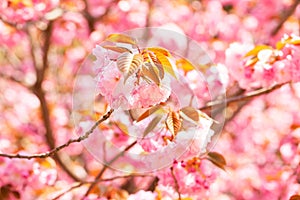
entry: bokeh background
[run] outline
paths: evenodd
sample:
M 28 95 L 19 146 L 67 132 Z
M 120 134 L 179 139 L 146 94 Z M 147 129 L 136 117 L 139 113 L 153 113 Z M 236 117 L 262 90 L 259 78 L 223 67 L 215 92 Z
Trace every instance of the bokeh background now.
M 108 34 L 144 27 L 161 27 L 184 34 L 197 41 L 218 67 L 223 70 L 226 81 L 221 83 L 226 89 L 228 98 L 245 94 L 250 91 L 271 86 L 274 74 L 284 75 L 285 71 L 276 71 L 248 80 L 243 56 L 250 50 L 260 44 L 276 47 L 276 42 L 287 35 L 299 36 L 300 28 L 300 11 L 299 0 L 210 0 L 160 0 L 48 0 L 0 0 L 0 152 L 31 154 L 44 152 L 66 142 L 75 136 L 73 123 L 71 119 L 73 87 L 77 72 L 82 63 L 96 45 L 102 42 Z M 300 85 L 293 82 L 271 91 L 255 97 L 232 103 L 226 108 L 226 121 L 221 137 L 214 149 L 225 157 L 227 162 L 226 172 L 205 161 L 197 174 L 200 178 L 196 185 L 188 183 L 188 179 L 178 177 L 182 186 L 183 199 L 215 199 L 222 200 L 245 199 L 249 200 L 266 199 L 288 200 L 293 194 L 300 194 L 300 145 Z M 85 149 L 82 144 L 73 144 L 52 157 L 27 160 L 0 157 L 0 199 L 81 199 L 90 185 L 86 181 L 92 181 L 103 167 Z M 169 174 L 160 174 L 159 181 L 155 173 L 145 177 L 128 177 L 116 180 L 100 182 L 85 199 L 177 199 L 176 188 Z M 109 169 L 105 174 L 105 178 L 114 177 L 117 173 Z M 299 74 L 299 53 L 293 73 Z M 115 132 L 115 137 L 122 137 L 122 133 Z M 293 44 L 297 49 L 300 42 Z

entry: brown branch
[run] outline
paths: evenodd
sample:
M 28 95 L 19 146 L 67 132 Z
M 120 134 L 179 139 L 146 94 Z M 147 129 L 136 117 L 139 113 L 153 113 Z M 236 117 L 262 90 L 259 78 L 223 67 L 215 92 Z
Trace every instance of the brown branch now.
M 87 183 L 81 182 L 80 183 L 76 183 L 78 184 L 72 186 L 68 189 L 60 194 L 53 198 L 52 200 L 57 200 L 61 198 L 61 197 L 75 189 L 80 187 L 85 184 Z
M 3 73 L 0 73 L 0 78 L 2 78 L 16 83 L 26 88 L 28 87 L 24 85 L 22 81 L 17 79 L 13 76 L 7 75 Z
M 73 143 L 77 143 L 82 141 L 88 138 L 90 134 L 92 134 L 95 129 L 96 129 L 98 125 L 109 118 L 113 111 L 113 109 L 109 111 L 93 125 L 90 130 L 89 130 L 83 135 L 75 139 L 71 139 L 67 142 L 66 143 L 55 148 L 47 152 L 43 153 L 29 155 L 17 154 L 10 154 L 0 153 L 0 157 L 17 158 L 23 159 L 44 158 L 48 157 L 53 155 L 62 149 L 68 146 Z M 227 104 L 235 102 L 248 100 L 254 97 L 265 94 L 269 93 L 277 89 L 286 84 L 287 83 L 281 83 L 283 84 L 279 84 L 267 89 L 260 89 L 245 95 L 241 95 L 236 97 L 232 97 L 226 100 Z M 201 110 L 210 108 L 214 106 L 220 105 L 224 103 L 224 101 L 214 101 L 216 102 L 212 102 L 208 103 L 205 107 L 200 108 Z M 108 164 L 110 164 L 123 155 L 125 151 L 129 150 L 132 146 L 136 144 L 136 140 L 135 142 L 128 146 L 124 151 L 119 154 L 118 153 L 117 157 L 110 161 Z M 102 176 L 107 167 L 104 167 L 98 175 Z
M 174 180 L 175 185 L 175 189 L 178 194 L 178 199 L 181 200 L 181 194 L 179 190 L 179 185 L 174 173 L 173 167 L 171 167 L 170 170 L 171 170 L 171 174 Z
M 53 134 L 53 130 L 51 126 L 50 113 L 49 108 L 47 104 L 46 95 L 42 88 L 42 84 L 44 80 L 46 71 L 48 67 L 48 53 L 50 46 L 50 42 L 52 31 L 52 23 L 51 20 L 48 24 L 47 29 L 43 32 L 44 38 L 44 42 L 42 48 L 42 63 L 38 62 L 37 53 L 36 55 L 39 46 L 37 46 L 39 43 L 33 39 L 33 35 L 32 30 L 36 27 L 28 25 L 26 30 L 28 35 L 31 46 L 30 50 L 35 70 L 36 74 L 36 81 L 32 88 L 32 92 L 36 95 L 39 100 L 41 105 L 40 107 L 42 116 L 42 120 L 46 131 L 45 135 L 47 144 L 51 150 L 55 148 L 55 140 Z M 81 181 L 66 165 L 62 160 L 58 154 L 53 154 L 53 158 L 57 161 L 60 167 L 73 179 L 77 181 Z
M 271 92 L 277 89 L 288 83 L 281 83 L 268 88 L 263 88 L 250 92 L 247 93 L 242 95 L 236 96 L 226 99 L 214 101 L 208 103 L 204 106 L 198 109 L 203 110 L 205 110 L 213 107 L 216 106 L 222 105 L 227 103 L 228 104 L 236 102 L 245 101 L 261 95 L 270 93 Z
M 0 20 L 7 25 L 8 25 L 17 29 L 17 24 L 15 23 L 10 22 L 5 19 L 1 16 L 0 15 Z
M 275 36 L 281 28 L 285 22 L 295 11 L 297 7 L 300 2 L 300 0 L 295 0 L 293 4 L 285 11 L 284 11 L 282 16 L 277 26 L 272 30 L 271 35 L 271 36 Z
M 97 180 L 101 180 L 100 179 L 104 173 L 110 166 L 113 163 L 122 156 L 123 156 L 125 152 L 126 152 L 134 146 L 137 142 L 138 141 L 135 141 L 129 145 L 121 152 L 114 157 L 114 158 L 104 165 L 102 169 L 95 178 L 93 182 L 90 186 L 89 188 L 83 197 L 83 200 L 88 195 L 99 181 Z
M 67 140 L 69 141 L 47 152 L 43 153 L 29 155 L 19 154 L 10 154 L 0 153 L 0 157 L 15 158 L 24 159 L 43 158 L 49 157 L 54 155 L 61 150 L 67 147 L 71 144 L 74 143 L 78 143 L 88 138 L 98 126 L 100 124 L 109 118 L 112 113 L 113 113 L 113 108 L 104 115 L 86 132 L 81 136 L 78 137 L 78 138 Z
M 119 179 L 123 179 L 135 177 L 157 177 L 151 174 L 131 174 L 129 175 L 117 176 L 109 178 L 103 179 L 101 179 L 97 180 L 97 183 L 102 182 L 106 182 L 115 180 Z M 78 184 L 72 186 L 68 189 L 62 193 L 58 195 L 54 198 L 51 200 L 56 200 L 63 196 L 69 192 L 77 188 L 82 186 L 83 185 L 88 184 L 92 184 L 96 181 L 85 181 L 87 182 L 83 182 L 77 183 Z
M 92 16 L 89 11 L 89 5 L 87 0 L 84 0 L 85 7 L 82 13 L 83 15 L 86 19 L 88 23 L 89 31 L 92 32 L 95 30 L 95 24 L 97 21 L 101 21 L 104 17 L 108 15 L 111 10 L 111 8 L 115 7 L 112 5 L 116 3 L 120 0 L 113 0 L 105 11 L 104 13 L 97 17 Z

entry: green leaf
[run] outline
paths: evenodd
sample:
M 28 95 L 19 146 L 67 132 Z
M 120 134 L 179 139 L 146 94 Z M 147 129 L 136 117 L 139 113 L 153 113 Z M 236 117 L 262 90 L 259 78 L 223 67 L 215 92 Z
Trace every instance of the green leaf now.
M 120 53 L 122 53 L 127 52 L 132 53 L 130 50 L 124 47 L 120 47 L 116 46 L 104 45 L 106 46 L 102 46 L 103 48 L 114 51 Z
M 140 68 L 142 63 L 143 63 L 143 56 L 140 54 L 132 54 L 128 52 L 124 52 L 118 57 L 117 61 L 117 65 L 120 71 L 123 73 L 124 77 L 124 83 L 125 83 L 129 76 L 133 74 L 136 70 Z
M 106 42 L 107 41 L 118 43 L 125 43 L 133 45 L 136 45 L 136 41 L 132 38 L 129 36 L 122 34 L 111 34 L 106 38 Z
M 213 163 L 213 164 L 222 169 L 225 171 L 226 161 L 224 157 L 220 154 L 216 152 L 210 152 L 206 155 L 208 155 L 207 159 Z
M 163 115 L 158 115 L 154 118 L 153 118 L 144 131 L 143 136 L 144 137 L 152 131 L 157 125 L 161 120 L 162 116 Z

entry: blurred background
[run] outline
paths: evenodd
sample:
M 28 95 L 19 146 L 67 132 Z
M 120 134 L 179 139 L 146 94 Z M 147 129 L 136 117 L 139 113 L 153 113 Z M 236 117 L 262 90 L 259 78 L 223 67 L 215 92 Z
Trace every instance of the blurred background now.
M 71 119 L 73 87 L 77 72 L 85 58 L 89 55 L 96 44 L 100 44 L 108 34 L 125 31 L 130 29 L 144 27 L 161 27 L 185 34 L 199 43 L 215 64 L 225 68 L 224 73 L 230 77 L 225 85 L 228 97 L 236 96 L 261 87 L 268 86 L 267 77 L 261 77 L 257 83 L 244 81 L 243 55 L 259 44 L 274 46 L 285 34 L 299 36 L 300 30 L 300 11 L 299 0 L 284 0 L 280 1 L 270 0 L 168 0 L 164 1 L 152 0 L 48 0 L 0 0 L 0 152 L 32 154 L 50 150 L 74 137 L 74 126 Z M 294 194 L 300 194 L 300 157 L 299 153 L 300 127 L 300 84 L 291 83 L 269 93 L 250 99 L 233 103 L 226 108 L 226 123 L 221 136 L 214 150 L 222 153 L 227 161 L 227 170 L 223 171 L 207 164 L 206 173 L 200 174 L 204 181 L 191 194 L 190 199 L 216 199 L 220 200 L 243 199 L 287 199 Z M 0 158 L 0 199 L 80 199 L 85 193 L 88 187 L 84 182 L 93 180 L 102 167 L 85 149 L 81 144 L 75 144 L 66 148 L 51 158 L 31 160 Z M 144 199 L 146 195 L 151 199 L 173 199 L 172 191 L 162 179 L 157 182 L 155 175 L 148 177 L 126 178 L 115 181 L 109 181 L 98 185 L 86 199 L 122 199 Z M 107 171 L 104 177 L 112 177 L 115 172 Z M 294 45 L 300 45 L 299 39 Z

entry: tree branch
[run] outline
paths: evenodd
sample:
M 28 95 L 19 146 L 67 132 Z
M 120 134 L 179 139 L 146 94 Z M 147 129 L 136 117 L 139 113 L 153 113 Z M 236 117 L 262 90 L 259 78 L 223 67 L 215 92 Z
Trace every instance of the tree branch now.
M 133 142 L 129 145 L 121 152 L 114 157 L 114 158 L 104 165 L 102 169 L 95 178 L 93 182 L 90 186 L 89 188 L 83 197 L 83 200 L 88 195 L 99 181 L 102 176 L 107 169 L 109 168 L 112 163 L 113 163 L 122 156 L 123 156 L 125 152 L 126 152 L 134 146 L 137 142 L 138 141 L 135 141 Z
M 89 5 L 87 0 L 83 0 L 83 1 L 85 5 L 85 7 L 82 13 L 83 15 L 86 19 L 88 23 L 90 33 L 91 31 L 92 33 L 95 29 L 95 24 L 97 21 L 101 21 L 106 15 L 108 15 L 111 9 L 112 7 L 113 9 L 113 4 L 117 3 L 120 0 L 113 0 L 111 1 L 109 6 L 108 7 L 105 11 L 104 13 L 97 17 L 92 16 L 89 11 Z
M 53 130 L 51 126 L 50 114 L 46 98 L 46 95 L 42 88 L 42 84 L 44 80 L 46 71 L 48 67 L 48 52 L 50 48 L 50 41 L 52 33 L 52 21 L 49 21 L 48 24 L 47 29 L 43 32 L 44 40 L 42 47 L 42 63 L 38 62 L 37 54 L 36 53 L 39 43 L 34 40 L 33 37 L 30 25 L 26 29 L 29 39 L 31 46 L 30 50 L 36 74 L 36 80 L 35 84 L 31 88 L 32 92 L 36 95 L 40 102 L 41 106 L 40 106 L 42 117 L 43 123 L 46 130 L 46 134 L 45 135 L 47 143 L 50 149 L 55 149 L 55 140 L 53 134 Z M 66 165 L 61 159 L 59 155 L 55 154 L 54 153 L 53 157 L 58 163 L 63 170 L 73 179 L 77 181 L 81 181 Z
M 245 101 L 261 95 L 270 93 L 271 92 L 277 89 L 288 83 L 281 83 L 268 88 L 263 88 L 253 91 L 247 93 L 242 95 L 231 97 L 231 98 L 214 101 L 208 103 L 204 106 L 198 109 L 203 110 L 205 110 L 211 108 L 215 106 L 218 106 L 223 104 L 226 103 L 228 104 L 236 102 Z
M 171 167 L 170 170 L 171 170 L 171 174 L 174 180 L 175 185 L 175 189 L 178 194 L 178 199 L 181 200 L 181 194 L 179 190 L 179 185 L 174 173 L 173 167 Z
M 119 179 L 123 179 L 135 177 L 157 177 L 151 174 L 131 174 L 129 175 L 117 176 L 109 178 L 103 179 L 99 179 L 97 182 L 97 183 L 102 182 L 106 182 L 115 180 Z M 54 198 L 51 200 L 56 200 L 63 196 L 69 192 L 77 188 L 83 186 L 81 185 L 89 184 L 93 184 L 94 182 L 95 181 L 90 182 L 92 181 L 85 181 L 87 182 L 83 182 L 77 183 L 78 184 L 72 186 L 68 189 L 62 193 L 58 195 Z
M 297 7 L 300 2 L 300 0 L 295 0 L 291 7 L 286 10 L 282 16 L 278 24 L 273 30 L 271 33 L 271 36 L 275 36 L 281 28 L 282 26 L 285 22 L 295 11 Z
M 111 109 L 97 121 L 96 122 L 88 131 L 83 134 L 85 135 L 80 136 L 77 138 L 68 140 L 68 142 L 67 142 L 62 145 L 58 146 L 55 148 L 47 152 L 43 153 L 29 155 L 19 154 L 10 154 L 0 153 L 0 157 L 15 158 L 24 159 L 43 158 L 49 157 L 54 155 L 55 154 L 59 151 L 67 147 L 71 144 L 74 143 L 78 143 L 88 138 L 93 132 L 97 127 L 97 126 L 103 122 L 108 119 L 113 112 L 113 109 Z

